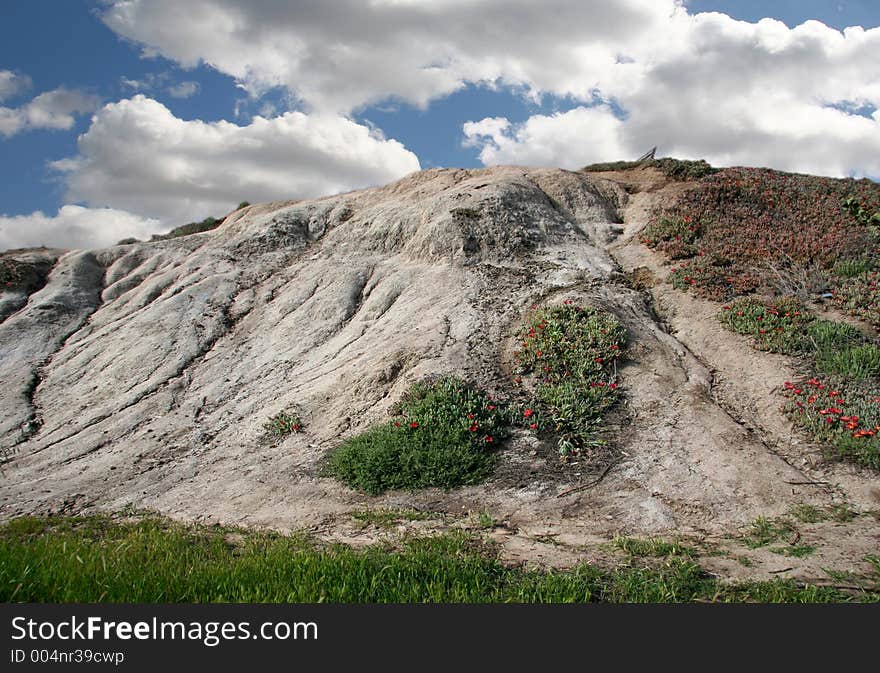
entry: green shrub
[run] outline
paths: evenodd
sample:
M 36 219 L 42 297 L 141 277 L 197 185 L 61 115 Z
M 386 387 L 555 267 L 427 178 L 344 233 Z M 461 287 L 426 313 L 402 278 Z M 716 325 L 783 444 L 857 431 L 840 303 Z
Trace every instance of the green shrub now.
M 293 413 L 285 412 L 280 412 L 268 420 L 264 425 L 264 429 L 269 433 L 278 437 L 300 432 L 303 430 L 303 424 L 299 416 Z
M 496 463 L 495 447 L 507 436 L 510 423 L 510 413 L 506 404 L 494 400 L 485 393 L 457 378 L 444 377 L 439 379 L 414 385 L 400 403 L 397 417 L 347 440 L 331 454 L 328 463 L 328 473 L 353 487 L 375 494 L 391 489 L 417 489 L 429 487 L 451 488 L 480 482 L 490 475 Z

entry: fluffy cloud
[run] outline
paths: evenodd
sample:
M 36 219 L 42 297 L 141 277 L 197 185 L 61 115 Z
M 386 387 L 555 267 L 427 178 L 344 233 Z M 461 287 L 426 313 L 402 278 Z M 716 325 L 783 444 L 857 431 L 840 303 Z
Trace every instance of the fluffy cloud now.
M 504 118 L 490 118 L 464 124 L 465 145 L 480 147 L 480 159 L 485 165 L 514 164 L 544 166 L 551 165 L 572 169 L 582 167 L 585 163 L 607 160 L 614 160 L 632 153 L 623 136 L 625 125 L 606 104 L 592 107 L 581 107 L 551 116 L 535 115 L 522 124 L 514 125 Z
M 290 112 L 271 119 L 256 116 L 247 127 L 224 121 L 210 123 L 178 119 L 161 103 L 141 95 L 107 105 L 95 114 L 90 129 L 78 139 L 79 156 L 55 162 L 53 167 L 65 176 L 71 201 L 83 201 L 92 206 L 108 206 L 159 219 L 169 226 L 224 213 L 244 199 L 251 202 L 314 197 L 387 182 L 419 169 L 418 159 L 402 145 L 348 119 L 336 116 Z
M 290 4 L 279 0 L 193 0 L 184 4 L 171 0 L 117 0 L 107 7 L 102 18 L 116 32 L 189 67 L 203 61 L 234 77 L 254 93 L 282 84 L 311 111 L 343 113 L 391 98 L 422 105 L 469 84 L 515 87 L 534 97 L 549 94 L 570 99 L 583 108 L 565 114 L 536 117 L 519 126 L 484 120 L 468 128 L 468 142 L 478 143 L 485 162 L 515 160 L 569 165 L 595 159 L 637 155 L 657 144 L 663 153 L 706 158 L 716 163 L 755 163 L 830 174 L 880 172 L 880 129 L 876 115 L 862 116 L 845 110 L 880 108 L 880 28 L 837 31 L 812 20 L 791 29 L 779 21 L 741 22 L 719 13 L 690 14 L 679 0 L 545 0 L 484 0 L 476 3 L 459 0 L 388 0 Z M 553 141 L 555 152 L 538 146 L 554 139 L 554 133 L 570 138 L 584 155 L 576 161 L 571 146 Z M 493 123 L 496 133 L 480 133 Z M 599 136 L 611 130 L 613 140 Z
M 38 95 L 28 103 L 17 108 L 0 107 L 0 135 L 9 137 L 25 130 L 34 129 L 67 130 L 73 127 L 76 115 L 94 111 L 101 104 L 98 97 L 76 90 L 61 87 Z M 0 89 L 4 81 L 0 78 Z M 16 85 L 15 80 L 10 85 Z
M 32 82 L 29 77 L 7 70 L 0 70 L 0 101 L 16 96 L 31 88 Z
M 458 0 L 393 0 L 290 3 L 279 0 L 191 0 L 185 4 L 174 0 L 112 0 L 102 16 L 106 24 L 119 34 L 143 44 L 148 55 L 159 53 L 189 68 L 204 62 L 236 78 L 253 92 L 284 85 L 313 110 L 344 112 L 394 96 L 420 105 L 461 88 L 468 82 L 503 83 L 589 98 L 593 83 L 615 60 L 628 41 L 635 44 L 645 41 L 675 13 L 683 11 L 675 0 L 544 0 L 485 0 L 477 2 Z
M 91 248 L 108 246 L 128 237 L 148 238 L 152 234 L 162 230 L 159 221 L 146 219 L 127 212 L 105 208 L 92 209 L 74 205 L 64 205 L 54 217 L 38 211 L 29 215 L 9 216 L 0 216 L 0 249 L 47 246 L 65 248 Z

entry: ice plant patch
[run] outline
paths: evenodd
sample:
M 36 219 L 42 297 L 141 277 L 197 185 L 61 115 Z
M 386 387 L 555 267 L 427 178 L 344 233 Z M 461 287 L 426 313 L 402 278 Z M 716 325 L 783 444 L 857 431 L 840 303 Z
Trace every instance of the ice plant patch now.
M 534 396 L 534 404 L 524 412 L 531 429 L 541 428 L 558 434 L 559 453 L 565 458 L 581 453 L 585 447 L 598 444 L 594 436 L 605 413 L 619 400 L 620 392 L 616 375 L 616 363 L 622 355 L 626 342 L 626 331 L 616 317 L 605 311 L 576 305 L 569 299 L 561 305 L 538 309 L 518 336 L 519 345 L 514 355 L 518 363 L 516 382 L 529 388 Z
M 687 192 L 672 207 L 656 213 L 642 235 L 643 243 L 665 253 L 671 260 L 683 260 L 672 273 L 671 280 L 677 288 L 691 290 L 704 297 L 723 300 L 764 287 L 781 289 L 785 292 L 796 290 L 817 291 L 839 261 L 860 259 L 876 240 L 876 228 L 857 218 L 846 204 L 856 202 L 866 212 L 880 211 L 880 186 L 870 180 L 834 179 L 784 173 L 765 169 L 733 168 L 708 176 Z
M 784 393 L 787 399 L 785 409 L 797 424 L 805 429 L 825 446 L 828 456 L 848 459 L 865 466 L 880 470 L 880 385 L 858 385 L 839 379 L 822 379 L 814 377 L 805 381 L 784 383 Z

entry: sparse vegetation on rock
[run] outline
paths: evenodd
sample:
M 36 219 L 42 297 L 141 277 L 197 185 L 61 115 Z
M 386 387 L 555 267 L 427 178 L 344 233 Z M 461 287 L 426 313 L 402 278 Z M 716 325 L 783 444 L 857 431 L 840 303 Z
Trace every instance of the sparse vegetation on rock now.
M 667 176 L 677 180 L 698 180 L 719 170 L 714 168 L 704 160 L 684 160 L 667 157 L 658 159 L 649 159 L 642 161 L 622 161 L 591 164 L 581 169 L 587 172 L 604 172 L 632 170 L 638 168 L 655 168 Z
M 626 331 L 618 320 L 610 313 L 592 308 L 574 305 L 570 299 L 562 305 L 539 309 L 519 336 L 519 343 L 514 355 L 518 363 L 517 382 L 522 383 L 524 376 L 534 395 L 535 416 L 530 419 L 530 428 L 552 431 L 559 436 L 559 452 L 564 457 L 569 457 L 597 444 L 594 435 L 604 416 L 621 397 L 616 374 L 616 364 L 626 345 Z M 531 416 L 532 408 L 525 411 Z

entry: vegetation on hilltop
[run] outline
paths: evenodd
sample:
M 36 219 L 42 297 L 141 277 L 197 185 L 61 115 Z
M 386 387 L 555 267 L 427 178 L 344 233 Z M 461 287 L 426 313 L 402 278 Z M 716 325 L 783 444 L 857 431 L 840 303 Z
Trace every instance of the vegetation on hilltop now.
M 683 181 L 696 180 L 715 173 L 718 169 L 714 168 L 704 160 L 684 160 L 667 157 L 658 159 L 648 159 L 641 161 L 622 161 L 597 163 L 586 166 L 581 170 L 588 172 L 609 172 L 624 171 L 647 167 L 656 168 L 670 178 Z

